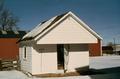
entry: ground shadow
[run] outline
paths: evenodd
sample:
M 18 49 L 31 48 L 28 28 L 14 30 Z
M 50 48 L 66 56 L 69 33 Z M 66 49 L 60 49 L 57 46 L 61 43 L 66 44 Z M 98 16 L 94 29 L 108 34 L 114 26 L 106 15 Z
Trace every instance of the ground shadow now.
M 120 67 L 114 67 L 110 68 L 100 69 L 89 69 L 86 71 L 80 72 L 78 71 L 76 71 L 80 73 L 80 75 L 90 75 L 103 74 L 107 74 L 116 73 L 120 73 Z
M 87 71 L 83 71 L 81 72 L 78 70 L 77 72 L 81 75 L 90 75 L 88 76 L 92 79 L 120 79 L 120 67 L 114 67 L 110 68 L 98 69 L 88 69 Z

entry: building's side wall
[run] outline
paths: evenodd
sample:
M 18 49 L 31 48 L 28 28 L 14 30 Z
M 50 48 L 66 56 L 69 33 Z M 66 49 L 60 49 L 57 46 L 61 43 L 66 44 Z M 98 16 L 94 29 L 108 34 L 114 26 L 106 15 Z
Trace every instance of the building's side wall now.
M 17 59 L 18 58 L 19 50 L 19 46 L 16 42 L 18 41 L 18 38 L 0 38 L 0 59 L 10 60 L 10 59 L 14 60 L 12 59 Z
M 77 43 L 83 43 L 81 44 L 86 43 L 97 43 L 97 38 L 87 30 L 80 24 L 75 20 L 71 17 L 69 17 L 67 18 L 59 24 L 53 29 L 44 36 L 41 38 L 39 39 L 41 40 L 38 39 L 37 44 L 62 44 Z M 37 36 L 39 37 L 37 37 L 35 38 L 39 38 L 41 36 Z
M 57 50 L 56 45 L 33 45 L 32 54 L 32 73 L 33 75 L 47 73 L 55 73 L 57 70 Z
M 102 51 L 101 40 L 99 38 L 97 43 L 89 44 L 89 50 L 90 54 L 88 55 L 93 56 L 101 56 L 102 55 Z
M 38 47 L 34 45 L 34 48 L 32 45 L 32 61 L 31 59 L 32 63 L 32 73 L 30 74 L 41 74 L 41 62 L 42 64 L 41 59 L 41 53 L 37 52 L 39 51 L 39 49 Z M 36 50 L 37 48 L 38 50 L 38 51 Z
M 68 67 L 68 71 L 82 70 L 86 69 L 84 70 L 88 69 L 89 65 L 89 56 L 88 45 L 84 44 L 80 45 L 82 44 L 72 44 L 70 45 L 69 54 L 69 60 Z
M 32 50 L 31 52 L 32 47 L 31 46 L 23 45 L 24 46 L 20 46 L 19 49 L 19 55 L 20 59 L 19 57 L 20 60 L 21 70 L 23 70 L 23 71 L 32 73 Z M 24 57 L 25 53 L 24 55 L 25 50 L 24 49 L 26 46 L 26 58 L 24 58 Z

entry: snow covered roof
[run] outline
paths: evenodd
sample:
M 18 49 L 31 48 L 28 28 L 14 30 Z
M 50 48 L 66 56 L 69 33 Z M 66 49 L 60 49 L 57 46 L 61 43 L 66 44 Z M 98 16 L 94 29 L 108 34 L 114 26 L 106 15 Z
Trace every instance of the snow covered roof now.
M 21 41 L 24 40 L 30 40 L 35 38 L 42 33 L 51 27 L 54 27 L 55 24 L 60 22 L 66 18 L 67 16 L 71 16 L 75 19 L 82 25 L 83 25 L 84 28 L 90 32 L 99 39 L 103 39 L 95 32 L 87 25 L 75 15 L 71 12 L 67 12 L 67 13 L 62 14 L 58 16 L 56 16 L 52 18 L 49 20 L 43 22 L 39 24 L 32 30 L 24 36 L 21 40 Z
M 24 31 L 8 31 L 0 30 L 0 38 L 21 38 L 27 33 Z

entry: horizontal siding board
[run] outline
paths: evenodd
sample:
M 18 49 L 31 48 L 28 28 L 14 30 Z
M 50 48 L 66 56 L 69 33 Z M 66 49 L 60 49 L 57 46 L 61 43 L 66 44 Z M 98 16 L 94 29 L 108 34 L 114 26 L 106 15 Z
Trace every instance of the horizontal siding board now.
M 24 47 L 21 47 L 20 50 L 20 57 L 21 65 L 21 69 L 24 71 L 30 72 L 31 74 L 32 70 L 32 61 L 31 63 L 32 58 L 31 51 L 31 47 L 27 46 L 26 47 L 26 60 L 24 57 Z

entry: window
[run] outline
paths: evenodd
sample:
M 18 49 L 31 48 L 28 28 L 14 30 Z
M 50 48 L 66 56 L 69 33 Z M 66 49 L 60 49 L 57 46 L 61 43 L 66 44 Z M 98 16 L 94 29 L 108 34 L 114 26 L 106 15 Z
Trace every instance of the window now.
M 26 47 L 24 47 L 24 59 L 26 59 Z

